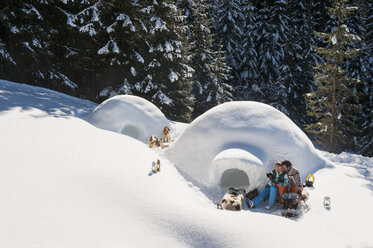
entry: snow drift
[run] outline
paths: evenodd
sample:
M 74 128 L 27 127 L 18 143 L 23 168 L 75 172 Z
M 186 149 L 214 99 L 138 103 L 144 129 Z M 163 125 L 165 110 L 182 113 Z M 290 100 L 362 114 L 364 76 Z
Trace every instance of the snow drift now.
M 171 124 L 165 117 L 163 113 L 152 103 L 140 97 L 128 95 L 119 95 L 106 100 L 101 104 L 88 116 L 87 121 L 99 128 L 100 128 L 124 134 L 143 142 L 147 142 L 148 138 L 152 135 L 160 136 L 164 126 Z
M 300 169 L 301 173 L 304 177 L 309 173 L 313 173 L 325 165 L 325 161 L 317 152 L 308 137 L 285 115 L 271 106 L 261 103 L 247 101 L 249 102 L 231 102 L 220 105 L 206 112 L 191 123 L 170 148 L 168 154 L 170 159 L 174 164 L 200 184 L 207 186 L 223 185 L 227 182 L 233 182 L 235 177 L 242 181 L 242 185 L 251 188 L 263 186 L 265 172 L 271 170 L 275 162 L 287 159 L 293 162 L 294 166 Z M 248 178 L 246 182 L 244 172 Z

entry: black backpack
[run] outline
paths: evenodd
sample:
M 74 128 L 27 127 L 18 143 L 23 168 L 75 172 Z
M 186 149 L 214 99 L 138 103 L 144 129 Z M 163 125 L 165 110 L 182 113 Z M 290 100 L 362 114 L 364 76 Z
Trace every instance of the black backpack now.
M 249 192 L 245 195 L 245 198 L 247 198 L 251 200 L 258 196 L 259 194 L 258 189 L 255 189 Z

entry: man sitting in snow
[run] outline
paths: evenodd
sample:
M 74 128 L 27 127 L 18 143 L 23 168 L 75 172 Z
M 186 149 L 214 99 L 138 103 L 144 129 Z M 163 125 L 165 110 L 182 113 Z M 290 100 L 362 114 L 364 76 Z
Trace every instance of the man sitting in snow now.
M 293 167 L 291 162 L 288 160 L 283 160 L 281 164 L 284 171 L 288 173 L 289 179 L 289 193 L 297 193 L 300 195 L 301 195 L 303 190 L 302 181 L 300 175 L 299 170 Z

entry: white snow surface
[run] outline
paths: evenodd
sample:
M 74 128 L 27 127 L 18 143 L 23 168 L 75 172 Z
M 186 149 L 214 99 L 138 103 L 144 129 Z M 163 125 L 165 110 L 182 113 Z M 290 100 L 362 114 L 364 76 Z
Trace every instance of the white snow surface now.
M 12 248 L 35 247 L 104 247 L 313 247 L 372 247 L 371 222 L 373 218 L 373 158 L 345 153 L 339 155 L 321 152 L 322 156 L 331 161 L 314 173 L 316 179 L 314 189 L 308 189 L 310 197 L 307 203 L 311 210 L 294 220 L 284 218 L 262 208 L 237 212 L 218 210 L 210 196 L 180 174 L 176 166 L 167 159 L 167 151 L 149 149 L 145 144 L 127 136 L 97 128 L 80 118 L 93 109 L 95 104 L 48 90 L 0 80 L 0 161 L 0 243 L 2 247 Z M 182 137 L 190 128 L 188 124 L 171 122 L 173 138 Z M 242 150 L 229 150 L 216 159 L 220 159 L 236 154 L 238 158 L 247 158 Z M 161 172 L 150 174 L 151 161 L 161 159 Z M 324 209 L 322 203 L 324 196 L 331 196 L 331 206 L 329 210 Z M 219 140 L 214 136 L 209 136 L 209 145 Z M 233 126 L 238 124 L 228 118 L 223 121 Z
M 225 170 L 235 168 L 242 170 L 249 174 L 250 170 L 269 171 L 273 168 L 274 163 L 278 161 L 289 160 L 300 170 L 303 175 L 308 175 L 325 166 L 326 161 L 322 158 L 306 135 L 287 117 L 283 113 L 268 105 L 256 102 L 233 102 L 225 103 L 211 109 L 193 121 L 174 143 L 170 148 L 168 154 L 170 159 L 173 163 L 197 182 L 208 187 L 214 187 L 219 184 L 221 175 Z M 249 162 L 245 163 L 229 160 L 225 164 L 219 163 L 219 169 L 214 161 L 216 156 L 229 149 L 239 149 L 248 153 L 247 157 Z M 258 188 L 263 180 L 258 180 L 251 188 Z M 251 157 L 258 161 L 253 163 Z M 235 154 L 232 158 L 238 157 Z M 255 177 L 255 181 L 259 178 Z
M 97 105 L 95 103 L 73 97 L 54 91 L 39 87 L 15 83 L 0 79 L 0 113 L 7 111 L 12 111 L 15 109 L 20 112 L 25 112 L 37 109 L 38 111 L 38 115 L 47 116 L 59 117 L 74 116 L 83 118 L 89 114 Z
M 130 95 L 119 95 L 108 99 L 101 104 L 88 116 L 87 121 L 97 127 L 119 133 L 125 134 L 146 143 L 151 135 L 155 135 L 160 139 L 164 126 L 170 126 L 170 121 L 168 121 L 162 112 L 152 103 L 142 98 Z

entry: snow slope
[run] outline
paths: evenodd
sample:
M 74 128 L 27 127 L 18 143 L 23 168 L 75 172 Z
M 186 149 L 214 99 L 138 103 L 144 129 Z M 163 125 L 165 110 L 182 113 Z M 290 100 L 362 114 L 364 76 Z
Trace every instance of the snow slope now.
M 76 98 L 54 91 L 38 87 L 22 84 L 22 85 L 13 83 L 5 80 L 0 80 L 0 113 L 11 109 L 17 108 L 21 111 L 25 111 L 33 109 L 37 109 L 45 113 L 41 115 L 60 117 L 72 116 L 83 117 L 90 113 L 96 104 L 89 101 Z
M 0 227 L 0 243 L 2 247 L 172 247 L 372 247 L 371 225 L 373 200 L 373 159 L 344 153 L 340 155 L 322 153 L 335 163 L 315 172 L 315 189 L 310 190 L 310 199 L 306 202 L 312 209 L 295 221 L 271 214 L 265 210 L 233 212 L 217 210 L 214 203 L 198 188 L 180 174 L 175 166 L 162 154 L 148 148 L 144 143 L 127 136 L 97 128 L 76 116 L 83 116 L 94 109 L 95 104 L 37 88 L 8 82 L 0 81 L 0 138 Z M 150 173 L 151 161 L 161 158 L 161 172 L 154 174 Z M 324 195 L 330 195 L 332 208 L 328 211 L 321 206 Z M 186 125 L 174 123 L 178 134 Z M 24 95 L 28 98 L 18 102 L 12 97 Z M 41 98 L 39 94 L 47 94 L 47 98 Z

